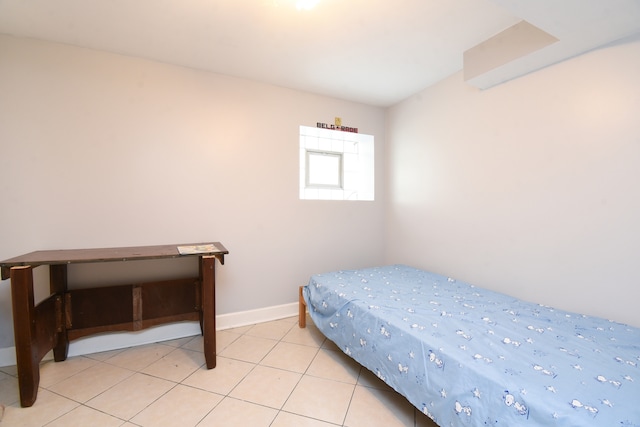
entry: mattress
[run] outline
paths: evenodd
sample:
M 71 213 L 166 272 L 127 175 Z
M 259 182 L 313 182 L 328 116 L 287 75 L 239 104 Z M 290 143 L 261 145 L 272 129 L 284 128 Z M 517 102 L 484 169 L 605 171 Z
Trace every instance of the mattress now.
M 441 426 L 587 426 L 620 427 L 640 426 L 640 329 L 600 318 L 568 312 L 520 300 L 447 277 L 402 265 L 387 266 L 314 275 L 302 291 L 313 323 L 346 353 L 408 399 L 411 403 Z

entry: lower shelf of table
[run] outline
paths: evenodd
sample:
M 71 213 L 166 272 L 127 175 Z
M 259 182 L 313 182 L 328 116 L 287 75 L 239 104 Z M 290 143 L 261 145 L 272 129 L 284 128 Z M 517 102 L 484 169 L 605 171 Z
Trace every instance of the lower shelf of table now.
M 98 333 L 116 331 L 135 331 L 166 323 L 201 319 L 202 308 L 201 297 L 201 285 L 198 278 L 183 279 L 137 284 L 71 290 L 64 293 L 64 311 L 63 315 L 64 325 L 70 340 Z

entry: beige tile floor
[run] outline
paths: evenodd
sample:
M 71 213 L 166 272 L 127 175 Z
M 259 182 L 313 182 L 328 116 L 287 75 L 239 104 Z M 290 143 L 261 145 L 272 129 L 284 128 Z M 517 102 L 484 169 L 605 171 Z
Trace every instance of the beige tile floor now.
M 65 427 L 96 425 L 130 427 L 195 426 L 308 427 L 341 426 L 357 427 L 396 426 L 437 427 L 429 419 L 376 377 L 346 356 L 320 333 L 309 319 L 305 330 L 297 327 L 297 317 L 217 332 L 217 368 L 206 370 L 202 348 L 202 338 L 198 336 L 125 349 L 70 358 L 64 362 L 45 361 L 41 365 L 41 379 L 37 402 L 30 408 L 21 408 L 18 401 L 16 367 L 0 368 L 0 403 L 7 406 L 0 426 Z

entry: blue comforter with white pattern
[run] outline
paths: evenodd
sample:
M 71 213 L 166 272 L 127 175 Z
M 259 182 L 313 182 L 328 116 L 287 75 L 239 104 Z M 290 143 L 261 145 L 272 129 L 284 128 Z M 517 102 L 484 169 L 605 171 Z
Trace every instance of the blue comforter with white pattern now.
M 312 319 L 319 329 L 348 355 L 373 372 L 441 426 L 587 426 L 620 427 L 640 426 L 640 329 L 595 317 L 581 315 L 523 301 L 439 275 L 402 265 L 381 267 L 313 275 L 303 292 Z

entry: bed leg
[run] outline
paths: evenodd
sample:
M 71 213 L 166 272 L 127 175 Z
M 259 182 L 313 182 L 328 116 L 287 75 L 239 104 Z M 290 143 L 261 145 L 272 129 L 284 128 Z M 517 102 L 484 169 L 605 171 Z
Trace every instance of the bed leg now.
M 300 328 L 305 328 L 306 326 L 306 304 L 303 295 L 303 286 L 299 286 L 299 319 L 298 323 Z

